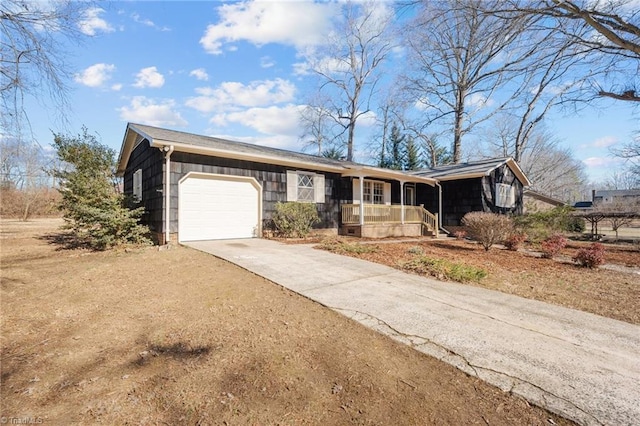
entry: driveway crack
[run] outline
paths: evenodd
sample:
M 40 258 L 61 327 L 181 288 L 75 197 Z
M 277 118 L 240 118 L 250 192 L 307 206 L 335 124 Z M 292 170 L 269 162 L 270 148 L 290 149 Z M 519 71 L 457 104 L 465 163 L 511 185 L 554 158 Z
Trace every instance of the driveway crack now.
M 384 320 L 368 313 L 357 310 L 327 306 L 336 311 L 341 312 L 352 319 L 357 315 L 361 316 L 374 321 L 380 326 L 388 330 L 386 334 L 392 337 L 401 337 L 405 341 L 409 342 L 409 346 L 418 350 L 427 343 L 436 347 L 448 355 L 442 357 L 434 356 L 440 360 L 446 362 L 468 373 L 471 371 L 473 376 L 486 381 L 482 376 L 481 372 L 485 372 L 492 373 L 502 378 L 508 378 L 511 384 L 509 388 L 503 391 L 511 394 L 526 398 L 526 396 L 518 392 L 517 388 L 523 385 L 528 385 L 539 392 L 543 401 L 542 406 L 547 409 L 553 410 L 548 397 L 551 397 L 571 407 L 601 426 L 605 424 L 591 413 L 567 399 L 526 380 L 500 371 L 482 366 L 476 365 L 468 360 L 465 356 L 454 351 L 426 337 L 418 335 L 402 332 Z M 447 356 L 461 360 L 468 369 L 461 368 L 454 363 L 446 360 Z M 541 402 L 530 401 L 539 405 Z M 557 414 L 563 414 L 558 411 L 556 409 Z

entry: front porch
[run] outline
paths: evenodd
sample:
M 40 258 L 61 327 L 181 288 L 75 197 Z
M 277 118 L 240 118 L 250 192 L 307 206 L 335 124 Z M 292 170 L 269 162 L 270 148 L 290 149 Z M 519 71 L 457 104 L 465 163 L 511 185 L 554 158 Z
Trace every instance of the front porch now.
M 371 238 L 430 236 L 438 237 L 438 216 L 426 210 L 423 206 L 363 204 L 341 204 L 341 222 L 340 233 L 344 235 Z

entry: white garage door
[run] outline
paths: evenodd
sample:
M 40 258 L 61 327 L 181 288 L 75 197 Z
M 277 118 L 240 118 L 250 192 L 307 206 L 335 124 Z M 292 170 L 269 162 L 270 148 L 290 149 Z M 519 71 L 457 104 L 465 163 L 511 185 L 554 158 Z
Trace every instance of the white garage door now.
M 178 237 L 180 241 L 190 241 L 220 239 L 249 238 L 257 236 L 260 217 L 260 193 L 258 184 L 255 180 L 215 175 L 196 175 L 187 177 L 180 182 L 179 201 L 179 232 Z

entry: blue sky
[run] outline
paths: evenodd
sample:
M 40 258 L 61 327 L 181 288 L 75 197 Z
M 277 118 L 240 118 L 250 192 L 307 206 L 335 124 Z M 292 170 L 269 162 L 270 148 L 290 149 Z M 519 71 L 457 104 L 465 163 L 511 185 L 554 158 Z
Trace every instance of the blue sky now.
M 27 107 L 35 135 L 43 146 L 51 142 L 51 130 L 78 133 L 82 125 L 99 134 L 103 143 L 119 151 L 126 125 L 129 121 L 294 150 L 301 150 L 299 112 L 312 87 L 310 77 L 300 72 L 305 50 L 323 40 L 329 30 L 331 18 L 340 11 L 336 3 L 312 3 L 299 1 L 237 2 L 102 2 L 86 16 L 80 29 L 91 37 L 81 46 L 70 46 L 74 75 L 70 97 L 72 108 L 69 128 L 60 128 L 55 112 L 33 100 L 28 100 Z M 600 182 L 623 165 L 609 154 L 609 149 L 628 140 L 640 127 L 631 105 L 621 102 L 603 101 L 595 107 L 588 107 L 575 114 L 554 113 L 545 124 L 586 166 L 590 179 Z M 373 137 L 375 131 L 368 119 L 358 129 L 360 147 Z

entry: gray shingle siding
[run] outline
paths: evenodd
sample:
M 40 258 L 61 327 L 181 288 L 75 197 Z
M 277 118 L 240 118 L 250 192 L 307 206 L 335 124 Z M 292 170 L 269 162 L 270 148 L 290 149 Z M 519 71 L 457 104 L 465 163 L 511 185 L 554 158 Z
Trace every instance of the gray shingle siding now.
M 139 203 L 133 203 L 131 207 L 137 207 L 144 206 L 145 212 L 142 218 L 142 222 L 150 227 L 151 231 L 156 232 L 162 232 L 163 224 L 163 173 L 164 166 L 162 153 L 158 149 L 150 148 L 148 140 L 143 140 L 133 151 L 129 159 L 124 176 L 124 194 L 131 198 L 133 194 L 133 174 L 137 169 L 142 169 L 142 201 Z
M 277 202 L 286 202 L 287 193 L 286 180 L 286 171 L 292 169 L 281 166 L 179 152 L 174 152 L 171 156 L 171 222 L 170 229 L 172 233 L 178 232 L 178 189 L 179 181 L 190 172 L 243 176 L 255 178 L 262 186 L 263 218 L 263 225 L 269 224 Z M 157 149 L 151 148 L 145 140 L 133 152 L 125 174 L 125 193 L 132 194 L 132 176 L 134 171 L 141 167 L 143 168 L 143 204 L 147 212 L 143 220 L 156 232 L 162 232 L 163 228 L 163 183 L 164 159 L 162 153 Z M 316 228 L 336 228 L 339 222 L 340 182 L 340 175 L 331 173 L 322 173 L 325 177 L 325 203 L 316 204 L 321 221 Z M 307 170 L 316 173 L 321 173 L 313 170 Z

